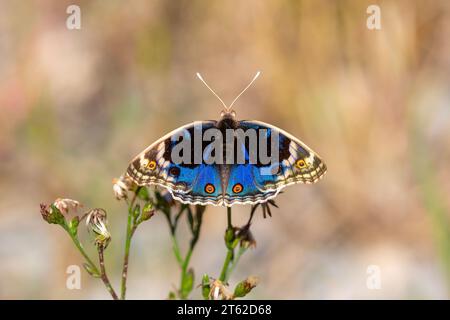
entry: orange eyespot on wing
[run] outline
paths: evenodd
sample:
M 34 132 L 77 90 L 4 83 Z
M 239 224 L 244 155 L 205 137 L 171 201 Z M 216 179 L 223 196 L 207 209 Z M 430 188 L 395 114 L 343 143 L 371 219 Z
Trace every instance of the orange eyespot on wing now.
M 151 160 L 151 162 L 150 160 L 146 166 L 147 168 L 153 171 L 154 169 L 155 171 L 156 166 L 156 162 L 153 160 Z
M 296 167 L 300 169 L 303 169 L 307 167 L 307 163 L 304 161 L 306 160 L 300 159 L 296 161 Z
M 235 193 L 239 193 L 243 191 L 243 187 L 242 184 L 238 183 L 234 185 L 232 189 L 233 192 Z
M 206 184 L 204 189 L 206 193 L 210 194 L 214 193 L 215 189 L 214 185 L 210 184 Z

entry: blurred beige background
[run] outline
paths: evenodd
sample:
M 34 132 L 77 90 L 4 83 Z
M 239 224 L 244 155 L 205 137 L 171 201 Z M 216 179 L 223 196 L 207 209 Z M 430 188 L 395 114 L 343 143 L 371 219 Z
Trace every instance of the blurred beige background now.
M 258 275 L 262 281 L 250 296 L 257 299 L 314 298 L 356 298 L 447 299 L 450 291 L 450 234 L 449 230 L 450 186 L 450 1 L 145 1 L 4 1 L 0 5 L 0 298 L 41 299 L 110 298 L 101 282 L 82 272 L 82 290 L 66 290 L 66 267 L 83 261 L 61 228 L 45 224 L 39 213 L 39 202 L 49 203 L 59 196 L 77 199 L 89 207 L 103 207 L 108 211 L 113 240 L 107 252 L 107 266 L 112 283 L 118 288 L 126 217 L 126 204 L 114 200 L 111 181 L 125 170 L 130 159 L 157 138 L 181 125 L 195 120 L 219 118 L 220 104 L 194 76 L 198 70 L 225 101 L 229 103 L 259 69 L 263 75 L 235 105 L 239 118 L 269 122 L 299 137 L 322 156 L 330 169 L 320 184 L 288 187 L 277 199 L 280 208 L 270 220 L 257 216 L 252 227 L 258 246 L 244 256 L 229 282 L 233 284 L 249 275 Z M 172 253 L 168 229 L 164 216 L 157 216 L 139 228 L 132 249 L 128 290 L 129 299 L 163 299 L 179 280 L 179 272 Z M 209 207 L 200 239 L 192 260 L 198 278 L 203 272 L 217 277 L 225 255 L 223 236 L 226 224 L 225 208 Z M 66 29 L 66 7 L 74 3 L 81 7 L 81 30 Z M 367 7 L 373 3 L 380 5 L 382 30 L 367 30 Z M 381 269 L 381 290 L 370 290 L 366 284 L 370 264 Z M 234 207 L 235 222 L 244 223 L 250 207 Z M 200 297 L 199 289 L 192 297 Z

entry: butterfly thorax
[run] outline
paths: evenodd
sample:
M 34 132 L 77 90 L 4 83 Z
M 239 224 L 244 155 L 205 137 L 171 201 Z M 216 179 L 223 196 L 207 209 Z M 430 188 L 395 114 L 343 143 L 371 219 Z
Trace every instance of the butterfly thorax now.
M 239 124 L 235 117 L 235 113 L 236 112 L 232 111 L 227 112 L 222 110 L 220 119 L 217 123 L 216 127 L 222 130 L 229 129 L 235 129 L 237 128 Z

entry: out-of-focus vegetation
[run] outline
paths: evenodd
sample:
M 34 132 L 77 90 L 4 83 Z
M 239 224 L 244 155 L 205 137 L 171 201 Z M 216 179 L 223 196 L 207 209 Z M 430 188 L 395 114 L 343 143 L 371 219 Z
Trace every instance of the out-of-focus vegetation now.
M 157 138 L 181 125 L 195 120 L 219 118 L 220 105 L 194 76 L 199 71 L 228 103 L 258 69 L 263 75 L 235 105 L 239 118 L 270 122 L 301 138 L 324 158 L 330 171 L 317 186 L 295 185 L 276 198 L 280 208 L 271 219 L 256 217 L 251 228 L 259 246 L 241 259 L 233 284 L 248 274 L 256 274 L 262 279 L 251 298 L 448 298 L 450 283 L 449 197 L 450 191 L 450 40 L 450 1 L 375 1 L 381 8 L 382 30 L 366 29 L 367 8 L 374 1 L 99 1 L 75 1 L 81 8 L 82 30 L 66 29 L 66 7 L 74 1 L 1 1 L 0 6 L 0 298 L 109 298 L 101 286 L 83 273 L 81 290 L 66 290 L 66 266 L 83 262 L 61 231 L 41 223 L 39 204 L 62 196 L 78 199 L 89 207 L 102 206 L 109 212 L 112 241 L 106 258 L 111 274 L 119 274 L 127 210 L 113 198 L 111 179 L 121 175 L 130 159 Z M 170 236 L 163 217 L 156 215 L 137 232 L 132 250 L 128 287 L 128 298 L 164 298 L 180 275 L 171 252 Z M 219 270 L 223 259 L 223 229 L 226 224 L 226 209 L 211 207 L 205 212 L 202 233 L 191 262 L 199 275 Z M 366 285 L 369 265 L 378 265 L 381 271 L 381 290 L 369 290 Z M 244 224 L 249 209 L 236 207 L 232 218 Z M 110 280 L 117 286 L 121 279 L 115 278 Z M 188 245 L 189 230 L 183 231 Z

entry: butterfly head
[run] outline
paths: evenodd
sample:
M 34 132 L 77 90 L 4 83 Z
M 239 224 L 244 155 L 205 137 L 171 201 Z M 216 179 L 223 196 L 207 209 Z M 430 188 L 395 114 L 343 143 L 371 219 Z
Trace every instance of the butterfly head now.
M 234 119 L 236 115 L 236 112 L 231 108 L 238 99 L 252 84 L 259 76 L 260 75 L 260 71 L 259 70 L 251 81 L 237 96 L 229 106 L 227 106 L 224 102 L 218 95 L 206 82 L 200 74 L 201 73 L 197 73 L 197 76 L 212 93 L 216 96 L 223 106 L 224 108 L 221 112 L 221 118 L 229 118 Z
M 236 113 L 233 109 L 229 110 L 227 109 L 223 109 L 220 114 L 220 116 L 222 119 L 227 118 L 234 119 L 236 117 Z

